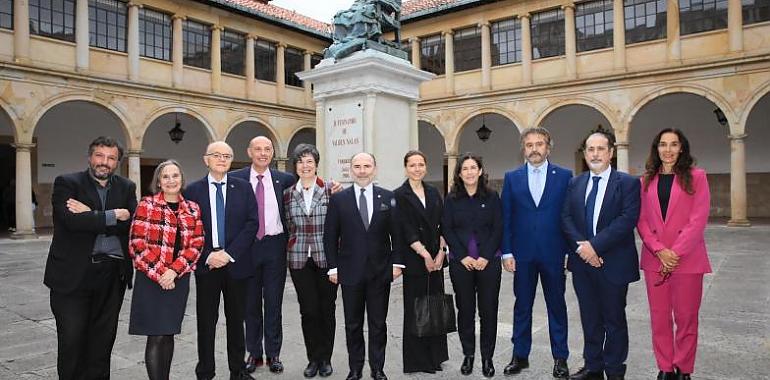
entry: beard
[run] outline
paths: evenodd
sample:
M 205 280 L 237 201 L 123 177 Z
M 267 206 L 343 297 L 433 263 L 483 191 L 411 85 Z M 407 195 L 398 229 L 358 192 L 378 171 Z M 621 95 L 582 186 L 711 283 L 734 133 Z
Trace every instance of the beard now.
M 91 166 L 89 169 L 91 175 L 95 178 L 99 180 L 105 180 L 107 179 L 113 174 L 114 170 L 111 170 L 108 166 L 104 165 L 98 165 L 96 166 Z M 97 169 L 101 169 L 102 168 L 106 169 L 106 173 L 103 172 L 101 173 L 98 172 Z

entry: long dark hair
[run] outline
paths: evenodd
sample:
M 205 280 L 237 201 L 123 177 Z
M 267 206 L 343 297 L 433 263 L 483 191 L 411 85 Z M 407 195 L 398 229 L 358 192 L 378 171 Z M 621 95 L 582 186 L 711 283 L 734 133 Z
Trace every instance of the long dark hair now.
M 468 195 L 460 175 L 463 163 L 467 160 L 474 160 L 479 168 L 482 172 L 479 178 L 477 193 L 482 197 L 486 196 L 488 191 L 490 191 L 488 184 L 488 177 L 487 173 L 484 169 L 482 158 L 470 152 L 467 152 L 458 159 L 456 164 L 453 176 L 453 183 L 450 195 L 456 197 L 460 195 Z
M 688 140 L 682 131 L 676 128 L 665 128 L 656 135 L 652 142 L 649 155 L 646 162 L 644 178 L 645 192 L 651 182 L 659 173 L 662 166 L 662 161 L 659 155 L 658 148 L 662 135 L 666 133 L 672 133 L 677 135 L 681 148 L 677 161 L 674 165 L 673 172 L 677 177 L 680 184 L 688 194 L 693 194 L 694 190 L 692 186 L 692 177 L 691 170 L 696 161 L 690 152 L 690 145 Z

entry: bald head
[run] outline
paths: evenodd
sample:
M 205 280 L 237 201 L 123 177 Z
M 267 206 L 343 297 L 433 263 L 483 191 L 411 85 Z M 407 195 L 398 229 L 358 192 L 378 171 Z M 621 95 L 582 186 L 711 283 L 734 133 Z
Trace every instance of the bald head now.
M 273 142 L 268 138 L 264 136 L 257 136 L 251 140 L 247 149 L 247 153 L 252 162 L 252 166 L 255 171 L 259 173 L 263 173 L 268 169 L 274 154 Z

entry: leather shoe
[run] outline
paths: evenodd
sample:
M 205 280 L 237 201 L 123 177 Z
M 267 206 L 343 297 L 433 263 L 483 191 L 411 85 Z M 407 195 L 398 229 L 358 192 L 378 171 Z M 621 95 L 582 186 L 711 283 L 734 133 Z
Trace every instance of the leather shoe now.
M 624 375 L 607 375 L 607 379 L 610 380 L 624 380 Z
M 519 373 L 524 369 L 529 367 L 528 359 L 514 356 L 511 360 L 509 364 L 504 368 L 504 375 L 508 376 L 515 375 Z
M 676 380 L 676 374 L 673 372 L 669 372 L 659 371 L 656 380 Z
M 310 378 L 315 377 L 319 370 L 319 366 L 317 362 L 311 361 L 310 361 L 307 366 L 303 373 L 304 377 L 306 378 Z
M 377 369 L 379 370 L 372 370 L 371 375 L 372 378 L 376 380 L 389 380 L 382 369 Z
M 264 361 L 262 357 L 262 356 L 257 357 L 250 355 L 249 355 L 245 363 L 245 369 L 247 373 L 253 373 L 256 369 L 256 368 L 260 367 L 264 365 Z
M 554 361 L 553 373 L 552 374 L 554 378 L 565 379 L 569 377 L 569 371 L 566 359 L 557 358 Z
M 326 377 L 330 376 L 333 372 L 333 369 L 331 364 L 330 361 L 322 361 L 319 366 L 318 370 L 318 374 L 322 377 Z
M 593 372 L 584 367 L 579 370 L 574 374 L 569 377 L 570 380 L 604 380 L 604 376 L 603 372 Z
M 270 372 L 275 373 L 279 373 L 283 372 L 284 368 L 284 367 L 282 363 L 278 357 L 267 358 L 267 364 L 269 367 Z
M 248 373 L 245 370 L 239 373 L 235 373 L 230 375 L 230 380 L 254 380 L 254 378 Z
M 460 368 L 461 374 L 465 375 L 469 375 L 471 374 L 473 370 L 474 357 L 475 356 L 471 355 L 469 356 L 465 356 L 465 357 Z
M 494 376 L 495 374 L 495 370 L 492 359 L 482 359 L 482 373 L 485 377 L 490 378 Z
M 361 371 L 355 371 L 351 370 L 347 376 L 345 380 L 360 380 L 362 377 Z
M 675 368 L 675 377 L 672 379 L 679 380 L 691 380 L 691 377 L 689 373 L 683 373 L 678 369 L 680 368 Z

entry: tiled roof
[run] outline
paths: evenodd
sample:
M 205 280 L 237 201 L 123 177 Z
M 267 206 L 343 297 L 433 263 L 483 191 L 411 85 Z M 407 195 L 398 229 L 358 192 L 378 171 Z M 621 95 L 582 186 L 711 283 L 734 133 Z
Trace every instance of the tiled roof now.
M 331 34 L 332 29 L 331 24 L 320 21 L 293 11 L 258 0 L 224 0 L 224 2 L 239 6 L 269 17 L 285 21 L 291 24 L 297 25 L 327 36 Z
M 401 14 L 404 16 L 418 12 L 424 11 L 452 4 L 458 2 L 458 0 L 407 0 L 402 5 L 402 10 Z

